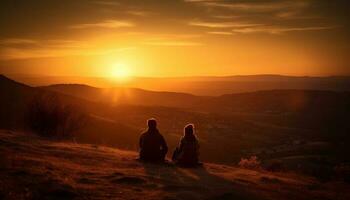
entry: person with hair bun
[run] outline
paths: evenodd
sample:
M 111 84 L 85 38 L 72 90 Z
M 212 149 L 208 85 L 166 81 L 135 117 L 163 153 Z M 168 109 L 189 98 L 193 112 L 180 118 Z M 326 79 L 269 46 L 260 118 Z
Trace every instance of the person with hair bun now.
M 184 127 L 184 134 L 180 141 L 179 145 L 175 150 L 173 154 L 172 160 L 176 163 L 182 166 L 189 167 L 194 167 L 202 164 L 199 161 L 199 143 L 197 137 L 194 132 L 194 126 L 193 124 L 189 124 Z

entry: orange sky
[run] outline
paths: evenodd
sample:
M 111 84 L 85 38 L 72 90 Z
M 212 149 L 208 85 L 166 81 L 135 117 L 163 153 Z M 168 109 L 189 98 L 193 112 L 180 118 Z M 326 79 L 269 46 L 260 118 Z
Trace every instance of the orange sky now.
M 11 74 L 17 73 L 26 74 L 94 76 L 186 76 L 209 75 L 262 74 L 308 75 L 324 76 L 329 75 L 349 75 L 348 59 L 349 45 L 348 2 L 341 0 L 284 0 L 278 1 L 264 0 L 236 1 L 214 0 L 184 0 L 162 1 L 151 0 L 141 1 L 113 0 L 57 0 L 45 1 L 41 0 L 19 1 L 2 0 L 0 4 L 1 27 L 6 27 L 0 34 L 0 73 Z

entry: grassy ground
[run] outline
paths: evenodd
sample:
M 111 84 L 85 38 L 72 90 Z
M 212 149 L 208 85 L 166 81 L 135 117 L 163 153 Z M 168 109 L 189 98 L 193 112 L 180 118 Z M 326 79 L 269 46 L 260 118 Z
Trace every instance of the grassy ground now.
M 335 182 L 321 183 L 311 178 L 293 174 L 273 173 L 236 168 L 236 167 L 207 163 L 201 168 L 193 169 L 179 168 L 171 164 L 158 165 L 141 163 L 135 160 L 137 156 L 136 152 L 124 151 L 107 147 L 47 140 L 29 134 L 0 130 L 0 199 L 160 199 L 164 200 L 179 199 L 279 199 L 350 199 L 349 185 Z

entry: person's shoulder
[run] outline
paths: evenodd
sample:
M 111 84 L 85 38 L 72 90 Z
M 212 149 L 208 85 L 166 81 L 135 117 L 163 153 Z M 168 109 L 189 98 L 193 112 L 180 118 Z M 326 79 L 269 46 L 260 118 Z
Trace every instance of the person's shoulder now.
M 198 137 L 196 135 L 195 138 L 196 142 L 199 142 L 200 141 Z
M 165 138 L 158 130 L 157 133 L 154 135 L 156 135 L 158 139 L 163 140 L 165 140 Z
M 146 135 L 148 133 L 147 129 L 146 131 L 141 132 L 140 136 L 142 137 Z
M 198 138 L 196 138 L 195 142 L 198 146 L 200 142 Z
M 164 136 L 159 132 L 157 132 L 158 137 L 159 137 L 163 139 L 164 139 Z
M 182 138 L 181 136 L 180 142 L 183 143 L 199 143 L 198 139 L 196 138 L 198 137 L 191 137 L 191 138 L 183 136 Z
M 186 141 L 186 139 L 183 135 L 180 139 L 181 144 L 182 143 Z

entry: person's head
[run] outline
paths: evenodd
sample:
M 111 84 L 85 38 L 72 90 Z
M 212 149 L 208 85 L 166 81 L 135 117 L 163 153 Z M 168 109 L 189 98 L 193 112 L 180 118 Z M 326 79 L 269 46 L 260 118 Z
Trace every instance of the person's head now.
M 185 137 L 189 137 L 194 136 L 194 125 L 193 124 L 189 124 L 185 126 L 184 131 L 184 135 Z
M 155 130 L 157 127 L 157 122 L 155 118 L 151 118 L 147 120 L 148 129 L 151 130 Z

